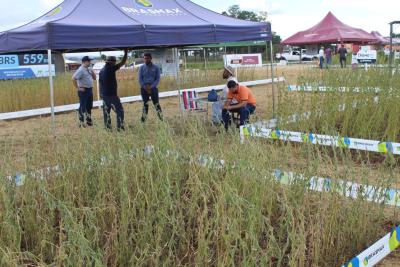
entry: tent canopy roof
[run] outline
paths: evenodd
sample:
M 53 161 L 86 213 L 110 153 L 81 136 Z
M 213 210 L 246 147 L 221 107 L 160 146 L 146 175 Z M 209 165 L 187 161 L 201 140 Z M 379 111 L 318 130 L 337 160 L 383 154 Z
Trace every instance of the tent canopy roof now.
M 127 48 L 134 48 L 193 45 L 213 43 L 245 41 L 268 40 L 272 39 L 270 23 L 259 23 L 234 19 L 211 11 L 186 0 L 65 0 L 64 2 L 43 16 L 25 25 L 15 29 L 0 33 L 0 53 L 24 51 L 40 51 L 50 49 L 64 52 L 71 51 L 84 51 L 101 49 L 105 50 Z
M 390 43 L 390 42 L 389 38 L 386 38 L 379 33 L 381 32 L 376 31 L 372 31 L 371 34 L 372 35 L 377 39 L 377 41 L 373 43 L 378 44 L 380 44 L 385 45 Z
M 330 11 L 323 20 L 313 27 L 305 31 L 301 31 L 295 34 L 282 42 L 282 44 L 289 45 L 295 45 L 318 44 L 326 43 L 349 42 L 364 43 L 375 42 L 378 40 L 372 35 L 361 29 L 351 27 L 338 20 Z

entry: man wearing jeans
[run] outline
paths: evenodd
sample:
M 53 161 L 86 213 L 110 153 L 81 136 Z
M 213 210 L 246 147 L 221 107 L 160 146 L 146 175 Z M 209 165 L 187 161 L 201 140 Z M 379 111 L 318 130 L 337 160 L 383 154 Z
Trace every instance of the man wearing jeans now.
M 156 110 L 158 116 L 161 121 L 163 120 L 162 111 L 161 107 L 159 103 L 159 97 L 158 86 L 160 82 L 160 70 L 157 66 L 152 63 L 152 56 L 150 53 L 146 53 L 144 56 L 145 65 L 144 63 L 139 69 L 139 81 L 141 89 L 141 94 L 143 101 L 143 110 L 141 120 L 143 124 L 146 121 L 148 113 L 149 107 L 148 103 L 151 97 L 151 99 Z
M 325 49 L 326 66 L 327 70 L 328 69 L 332 62 L 332 51 L 330 47 L 329 47 Z
M 240 126 L 248 122 L 250 114 L 253 114 L 256 108 L 256 101 L 252 93 L 248 87 L 239 84 L 234 81 L 229 81 L 228 84 L 229 91 L 227 96 L 227 100 L 224 107 L 222 111 L 222 116 L 224 124 L 226 131 L 228 130 L 230 119 L 230 113 L 239 113 L 240 117 Z M 233 104 L 233 100 L 237 100 L 237 104 Z
M 87 56 L 82 58 L 82 64 L 78 70 L 74 74 L 72 78 L 74 87 L 77 89 L 80 104 L 78 112 L 79 115 L 80 127 L 85 127 L 85 117 L 86 119 L 86 125 L 91 126 L 93 125 L 91 116 L 91 112 L 93 107 L 93 80 L 96 80 L 96 75 L 90 67 L 91 63 L 91 59 Z
M 346 67 L 346 60 L 347 54 L 347 50 L 342 43 L 341 47 L 338 52 L 339 52 L 340 57 L 340 61 L 341 67 L 342 68 Z
M 116 57 L 112 56 L 107 57 L 105 66 L 103 68 L 100 72 L 100 77 L 99 79 L 101 96 L 103 100 L 103 113 L 105 126 L 107 129 L 111 129 L 111 109 L 113 109 L 117 116 L 117 127 L 118 131 L 125 130 L 124 125 L 124 110 L 119 97 L 117 93 L 118 86 L 117 84 L 116 73 L 127 61 L 128 52 L 125 48 L 124 53 L 124 57 L 120 63 L 116 64 Z

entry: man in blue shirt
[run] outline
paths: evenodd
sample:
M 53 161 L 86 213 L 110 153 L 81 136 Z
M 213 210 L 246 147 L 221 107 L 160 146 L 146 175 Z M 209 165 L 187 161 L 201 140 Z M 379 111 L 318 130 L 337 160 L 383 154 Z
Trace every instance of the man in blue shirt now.
M 144 59 L 145 63 L 139 69 L 139 81 L 141 89 L 141 93 L 143 101 L 143 110 L 141 120 L 144 123 L 146 120 L 148 113 L 149 106 L 147 105 L 151 97 L 151 99 L 156 110 L 158 116 L 161 121 L 163 120 L 162 110 L 159 101 L 159 96 L 158 87 L 160 80 L 160 70 L 157 66 L 152 63 L 152 55 L 149 53 L 144 53 Z

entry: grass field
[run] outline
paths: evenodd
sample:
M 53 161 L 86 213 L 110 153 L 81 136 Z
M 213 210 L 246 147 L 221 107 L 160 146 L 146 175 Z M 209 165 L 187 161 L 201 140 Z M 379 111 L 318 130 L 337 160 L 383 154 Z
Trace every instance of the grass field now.
M 356 71 L 346 70 L 324 71 L 306 70 L 298 76 L 296 83 L 300 85 L 310 85 L 315 87 L 326 86 L 330 91 L 325 93 L 317 92 L 288 92 L 287 88 L 282 86 L 280 92 L 280 98 L 279 113 L 284 117 L 295 113 L 302 114 L 311 110 L 311 118 L 291 125 L 288 128 L 306 132 L 322 133 L 368 139 L 377 140 L 400 141 L 400 111 L 398 103 L 400 96 L 400 75 L 391 76 L 385 69 L 371 69 L 367 72 L 362 70 Z M 345 87 L 348 92 L 337 92 L 338 87 Z M 364 91 L 360 94 L 358 90 Z M 291 105 L 285 103 L 296 103 Z M 376 92 L 377 87 L 380 91 Z
M 62 173 L 49 173 L 43 181 L 27 176 L 24 186 L 18 187 L 4 179 L 0 185 L 0 266 L 32 265 L 37 266 L 233 266 L 339 266 L 379 239 L 400 221 L 397 209 L 364 201 L 347 199 L 333 193 L 309 193 L 302 182 L 288 188 L 276 182 L 270 171 L 277 168 L 304 174 L 344 179 L 382 186 L 399 187 L 399 164 L 389 155 L 376 160 L 374 154 L 313 146 L 272 142 L 265 140 L 251 140 L 242 145 L 236 132 L 226 134 L 204 122 L 201 116 L 191 115 L 180 117 L 177 111 L 177 99 L 163 99 L 161 103 L 165 111 L 166 123 L 159 123 L 152 109 L 147 125 L 138 124 L 141 104 L 126 105 L 128 130 L 124 133 L 108 132 L 102 128 L 100 111 L 94 111 L 95 128 L 77 129 L 76 114 L 58 114 L 55 129 L 50 128 L 49 118 L 38 118 L 22 121 L 0 122 L 0 178 L 20 171 L 27 172 L 58 164 Z M 277 97 L 279 117 L 309 111 L 317 113 L 310 120 L 287 125 L 288 129 L 329 133 L 347 133 L 353 137 L 374 138 L 395 137 L 398 129 L 392 125 L 397 121 L 396 107 L 389 105 L 391 97 L 397 97 L 395 90 L 381 93 L 378 107 L 366 100 L 371 98 L 370 93 L 288 93 L 286 84 L 322 83 L 334 87 L 338 85 L 354 88 L 366 85 L 384 88 L 396 88 L 397 78 L 387 78 L 380 72 L 323 71 L 290 66 L 278 71 L 289 81 L 281 86 Z M 272 118 L 271 86 L 259 86 L 252 89 L 258 101 L 257 117 L 265 119 Z M 222 169 L 205 168 L 197 164 L 197 156 L 204 154 L 226 161 Z M 347 108 L 341 113 L 334 108 L 344 102 L 350 105 L 356 100 L 360 108 Z M 149 155 L 142 152 L 149 144 L 158 149 Z M 337 122 L 346 122 L 346 127 L 335 128 Z M 180 158 L 171 157 L 171 151 L 179 153 Z M 377 115 L 384 111 L 386 116 Z M 366 123 L 374 115 L 372 122 Z

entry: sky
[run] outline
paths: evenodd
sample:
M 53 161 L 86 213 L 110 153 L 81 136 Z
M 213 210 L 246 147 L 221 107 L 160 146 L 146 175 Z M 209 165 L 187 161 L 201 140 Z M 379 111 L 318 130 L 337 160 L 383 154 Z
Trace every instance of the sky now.
M 221 1 L 209 0 L 192 0 L 193 2 L 219 13 L 226 10 L 232 5 L 238 4 L 243 9 L 254 11 L 267 11 L 268 15 L 268 19 L 272 24 L 272 30 L 276 32 L 284 39 L 301 30 L 305 30 L 313 26 L 321 20 L 330 10 L 346 24 L 363 29 L 369 32 L 375 29 L 385 36 L 389 36 L 389 27 L 388 22 L 396 20 L 400 20 L 400 0 L 386 0 L 381 2 L 374 0 L 305 0 L 301 1 L 297 0 L 225 0 Z M 0 10 L 8 10 L 0 15 L 0 31 L 4 31 L 28 22 L 38 17 L 58 5 L 63 0 L 0 0 Z M 400 33 L 400 27 L 398 27 L 395 32 Z M 12 2 L 12 8 L 9 7 Z

